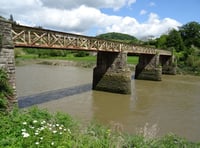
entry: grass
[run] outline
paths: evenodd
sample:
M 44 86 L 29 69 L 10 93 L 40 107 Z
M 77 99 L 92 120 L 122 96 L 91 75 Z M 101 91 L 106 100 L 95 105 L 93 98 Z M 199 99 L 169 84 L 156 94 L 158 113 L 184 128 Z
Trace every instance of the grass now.
M 80 57 L 76 57 L 71 54 L 67 55 L 69 56 L 63 57 L 53 57 L 39 58 L 38 55 L 32 54 L 23 54 L 25 55 L 21 55 L 15 59 L 17 59 L 17 61 L 22 60 L 34 60 L 38 59 L 47 60 L 45 59 L 52 60 L 65 60 L 77 62 L 81 62 L 96 63 L 96 56 L 90 56 Z M 131 64 L 136 65 L 138 62 L 138 57 L 134 56 L 128 56 L 127 61 L 128 64 Z
M 79 123 L 75 121 L 68 115 L 61 113 L 51 114 L 45 110 L 41 110 L 35 107 L 26 110 L 22 110 L 14 109 L 11 113 L 0 112 L 0 148 L 24 148 L 28 147 L 32 148 L 43 147 L 47 148 L 51 147 L 68 148 L 74 147 L 81 148 L 91 147 L 92 148 L 127 148 L 131 147 L 140 148 L 183 148 L 194 148 L 200 147 L 200 143 L 194 143 L 178 137 L 172 134 L 166 136 L 161 138 L 145 137 L 142 134 L 138 135 L 128 135 L 121 132 L 117 131 L 112 128 L 104 127 L 98 124 L 91 123 L 91 124 L 87 126 L 83 126 Z

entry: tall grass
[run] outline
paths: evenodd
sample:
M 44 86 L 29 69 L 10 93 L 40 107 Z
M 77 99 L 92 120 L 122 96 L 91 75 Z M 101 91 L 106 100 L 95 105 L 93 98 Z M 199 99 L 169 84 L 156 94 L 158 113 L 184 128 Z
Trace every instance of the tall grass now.
M 47 148 L 51 147 L 68 148 L 125 148 L 164 148 L 191 148 L 200 147 L 200 143 L 193 143 L 181 138 L 171 134 L 166 136 L 162 138 L 145 138 L 142 134 L 134 135 L 129 135 L 124 133 L 120 131 L 113 130 L 112 127 L 108 128 L 101 125 L 92 123 L 86 127 L 75 121 L 68 115 L 62 113 L 50 114 L 45 110 L 41 110 L 35 107 L 27 110 L 20 110 L 16 109 L 9 113 L 0 112 L 0 148 L 26 148 L 28 147 L 33 148 L 42 147 Z

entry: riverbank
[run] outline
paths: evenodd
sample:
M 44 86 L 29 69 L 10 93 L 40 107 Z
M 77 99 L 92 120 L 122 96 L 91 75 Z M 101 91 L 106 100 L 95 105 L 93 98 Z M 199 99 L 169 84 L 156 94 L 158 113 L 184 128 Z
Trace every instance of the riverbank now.
M 68 115 L 62 113 L 50 114 L 45 110 L 41 110 L 37 108 L 31 108 L 27 110 L 20 110 L 16 109 L 12 112 L 8 113 L 0 112 L 0 124 L 2 128 L 0 128 L 0 148 L 11 147 L 76 147 L 101 147 L 108 148 L 112 147 L 121 148 L 135 147 L 142 148 L 152 147 L 159 148 L 157 147 L 168 148 L 176 148 L 183 147 L 187 148 L 196 147 L 200 147 L 200 142 L 191 142 L 172 134 L 169 134 L 161 138 L 156 138 L 154 131 L 145 127 L 139 131 L 137 135 L 130 135 L 123 133 L 118 125 L 116 124 L 109 127 L 105 127 L 98 124 L 92 123 L 86 126 L 83 126 L 78 122 L 73 119 Z
M 96 57 L 91 57 L 87 58 L 82 57 L 82 58 L 50 58 L 44 59 L 46 58 L 28 58 L 20 57 L 15 59 L 16 61 L 16 66 L 20 66 L 32 64 L 41 64 L 45 65 L 60 66 L 73 66 L 87 68 L 94 68 L 96 65 Z M 134 58 L 130 58 L 129 61 L 128 65 L 131 70 L 134 70 L 136 64 L 134 64 L 137 59 L 135 60 Z

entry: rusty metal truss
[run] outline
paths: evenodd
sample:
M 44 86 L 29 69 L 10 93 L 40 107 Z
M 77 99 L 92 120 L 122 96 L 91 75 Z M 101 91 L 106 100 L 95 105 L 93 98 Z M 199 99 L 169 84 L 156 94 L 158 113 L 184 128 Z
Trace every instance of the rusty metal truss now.
M 48 30 L 46 29 L 36 28 L 25 26 L 17 25 L 13 25 L 12 27 L 12 31 L 13 41 L 15 45 L 15 47 L 22 47 L 41 48 L 56 49 L 75 50 L 98 51 L 119 52 L 124 52 L 136 54 L 155 54 L 157 53 L 165 55 L 171 55 L 171 52 L 146 47 L 127 44 L 119 42 L 104 40 L 96 38 L 73 34 L 56 31 Z

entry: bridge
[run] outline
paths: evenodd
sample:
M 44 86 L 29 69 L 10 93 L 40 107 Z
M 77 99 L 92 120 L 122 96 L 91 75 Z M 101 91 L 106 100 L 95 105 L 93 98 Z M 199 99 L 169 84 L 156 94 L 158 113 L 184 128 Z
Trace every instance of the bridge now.
M 93 89 L 98 90 L 107 91 L 116 93 L 131 94 L 131 73 L 127 65 L 127 54 L 135 55 L 139 56 L 139 62 L 136 67 L 135 72 L 135 78 L 138 79 L 153 80 L 160 81 L 162 74 L 176 74 L 176 66 L 173 55 L 171 51 L 162 50 L 143 46 L 127 44 L 125 43 L 106 40 L 101 39 L 97 38 L 63 32 L 31 27 L 14 24 L 8 21 L 0 19 L 0 68 L 5 68 L 9 75 L 10 81 L 15 91 L 15 72 L 14 47 L 40 48 L 48 49 L 77 50 L 90 51 L 97 52 L 97 62 L 96 66 L 93 71 Z

